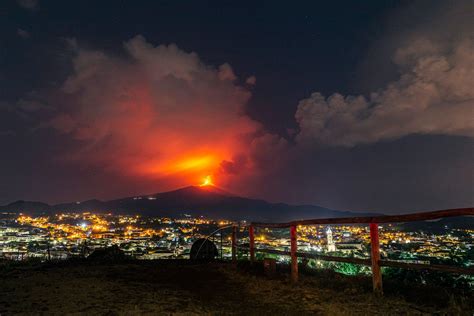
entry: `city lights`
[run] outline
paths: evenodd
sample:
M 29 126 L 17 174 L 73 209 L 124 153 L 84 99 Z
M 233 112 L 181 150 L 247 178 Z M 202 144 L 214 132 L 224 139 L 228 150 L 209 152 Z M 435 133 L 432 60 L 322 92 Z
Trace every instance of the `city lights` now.
M 134 215 L 119 215 L 84 212 L 82 213 L 59 213 L 54 215 L 33 217 L 21 214 L 0 222 L 0 256 L 16 260 L 37 257 L 45 259 L 49 256 L 56 258 L 67 258 L 77 256 L 87 256 L 96 249 L 117 245 L 129 255 L 139 259 L 174 258 L 188 258 L 191 245 L 197 239 L 204 238 L 219 227 L 225 227 L 236 223 L 226 219 L 215 220 L 184 214 L 178 218 L 158 217 L 149 217 Z M 440 263 L 444 261 L 455 260 L 466 266 L 474 265 L 469 253 L 472 253 L 474 230 L 444 228 L 443 232 L 433 233 L 421 231 L 407 231 L 398 225 L 380 226 L 380 240 L 382 257 L 405 262 Z M 361 225 L 315 225 L 311 226 L 298 226 L 298 250 L 312 253 L 327 253 L 331 255 L 370 258 L 370 237 L 368 227 Z M 255 231 L 256 249 L 271 249 L 288 251 L 290 245 L 288 233 L 279 229 L 260 228 Z M 219 238 L 210 237 L 222 251 L 224 257 L 230 257 L 230 232 L 223 229 L 222 246 Z M 240 242 L 244 244 L 249 242 L 248 233 L 244 225 L 240 227 Z M 277 260 L 285 262 L 289 259 L 285 256 L 276 256 Z M 313 267 L 328 267 L 328 263 L 323 263 Z

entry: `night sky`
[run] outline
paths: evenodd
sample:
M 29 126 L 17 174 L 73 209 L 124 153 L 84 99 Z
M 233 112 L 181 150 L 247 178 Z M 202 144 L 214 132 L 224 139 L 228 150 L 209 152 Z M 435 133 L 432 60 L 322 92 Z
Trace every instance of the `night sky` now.
M 298 204 L 315 204 L 335 209 L 370 211 L 392 213 L 474 206 L 474 78 L 473 6 L 471 1 L 164 1 L 84 1 L 9 0 L 0 2 L 0 205 L 20 199 L 54 203 L 95 198 L 106 199 L 158 192 L 201 183 L 209 175 L 215 185 L 240 195 Z

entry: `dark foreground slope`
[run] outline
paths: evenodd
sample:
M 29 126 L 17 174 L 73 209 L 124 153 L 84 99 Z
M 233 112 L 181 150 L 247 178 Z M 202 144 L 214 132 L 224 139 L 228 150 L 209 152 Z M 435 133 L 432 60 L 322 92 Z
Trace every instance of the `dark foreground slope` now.
M 343 315 L 347 314 L 368 315 L 413 315 L 452 312 L 463 312 L 462 308 L 455 304 L 446 303 L 435 305 L 431 302 L 411 302 L 392 293 L 383 298 L 378 298 L 371 294 L 369 280 L 352 280 L 334 275 L 302 276 L 301 282 L 292 286 L 284 274 L 272 279 L 266 278 L 247 266 L 234 267 L 227 263 L 193 264 L 188 261 L 171 261 L 151 261 L 111 263 L 67 262 L 55 264 L 22 265 L 12 267 L 6 266 L 0 267 L 0 278 L 2 282 L 0 289 L 0 315 L 30 314 L 132 315 L 140 314 L 220 315 L 224 314 L 237 315 Z

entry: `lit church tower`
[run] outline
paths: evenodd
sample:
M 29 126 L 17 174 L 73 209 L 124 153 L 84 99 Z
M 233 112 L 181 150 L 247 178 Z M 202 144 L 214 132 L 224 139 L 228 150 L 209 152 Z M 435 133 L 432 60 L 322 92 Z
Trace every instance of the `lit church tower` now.
M 336 251 L 336 247 L 334 242 L 333 239 L 332 231 L 330 227 L 329 226 L 326 232 L 327 236 L 327 250 L 328 252 L 332 252 Z

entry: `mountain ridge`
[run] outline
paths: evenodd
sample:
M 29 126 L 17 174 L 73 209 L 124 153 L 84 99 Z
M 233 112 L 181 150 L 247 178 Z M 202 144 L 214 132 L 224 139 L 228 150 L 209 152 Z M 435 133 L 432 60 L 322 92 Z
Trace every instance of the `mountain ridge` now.
M 246 220 L 273 221 L 283 221 L 312 218 L 354 216 L 354 212 L 335 210 L 315 205 L 292 205 L 284 203 L 271 203 L 264 200 L 242 197 L 226 191 L 215 186 L 208 186 L 189 186 L 174 190 L 151 194 L 132 196 L 104 201 L 96 199 L 92 199 L 80 202 L 64 203 L 51 205 L 41 202 L 17 201 L 0 207 L 1 211 L 12 211 L 30 213 L 79 212 L 87 211 L 104 212 L 111 212 L 121 214 L 138 214 L 150 216 L 164 216 L 175 217 L 179 215 L 187 214 L 217 219 Z M 373 215 L 368 213 L 357 213 L 358 216 Z

